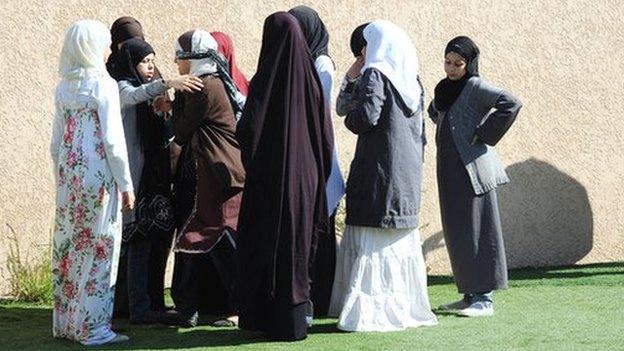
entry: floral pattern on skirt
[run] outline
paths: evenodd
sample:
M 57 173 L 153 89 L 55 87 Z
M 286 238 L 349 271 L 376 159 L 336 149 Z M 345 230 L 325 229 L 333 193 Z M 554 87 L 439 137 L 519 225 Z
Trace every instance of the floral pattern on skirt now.
M 119 199 L 117 187 L 107 161 L 97 109 L 86 106 L 79 108 L 64 107 L 63 114 L 65 128 L 59 152 L 59 159 L 56 174 L 57 187 L 55 228 L 53 240 L 53 261 L 52 265 L 54 282 L 53 336 L 79 341 L 84 344 L 99 344 L 112 340 L 116 335 L 110 329 L 113 306 L 114 292 L 121 233 L 121 216 L 119 212 Z

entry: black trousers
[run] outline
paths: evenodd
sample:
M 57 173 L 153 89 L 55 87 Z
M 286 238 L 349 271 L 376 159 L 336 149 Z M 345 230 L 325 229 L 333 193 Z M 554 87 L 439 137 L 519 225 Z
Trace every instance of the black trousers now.
M 172 296 L 177 310 L 181 313 L 189 315 L 199 312 L 200 314 L 217 315 L 237 314 L 235 297 L 236 267 L 236 260 L 235 249 L 228 237 L 225 234 L 210 252 L 196 254 L 177 252 L 175 256 L 175 262 L 172 289 Z
M 151 307 L 152 311 L 164 311 L 166 307 L 165 305 L 164 282 L 166 267 L 170 252 L 173 239 L 173 233 L 162 237 L 157 240 L 152 240 L 149 264 L 148 281 L 148 294 L 150 295 Z
M 142 237 L 138 235 L 130 241 L 136 240 L 149 241 L 149 261 L 147 269 L 147 292 L 149 296 L 150 304 L 150 309 L 154 311 L 165 311 L 164 278 L 166 269 L 166 265 L 169 255 L 173 238 L 173 233 L 168 234 L 162 234 L 152 237 Z M 123 242 L 121 248 L 115 294 L 113 318 L 129 318 L 129 304 L 128 279 L 134 274 L 129 274 L 129 270 L 135 270 L 138 268 L 130 266 L 128 259 L 131 242 Z

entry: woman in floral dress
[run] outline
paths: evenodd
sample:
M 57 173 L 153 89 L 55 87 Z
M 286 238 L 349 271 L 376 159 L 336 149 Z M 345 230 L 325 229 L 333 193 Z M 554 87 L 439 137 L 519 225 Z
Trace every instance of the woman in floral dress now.
M 56 197 L 56 215 L 53 245 L 54 306 L 53 319 L 53 333 L 54 337 L 71 339 L 86 345 L 97 345 L 128 340 L 126 336 L 116 334 L 111 329 L 111 322 L 117 266 L 121 236 L 121 211 L 131 211 L 134 202 L 133 187 L 129 170 L 126 147 L 121 117 L 117 84 L 106 72 L 105 61 L 109 53 L 110 34 L 106 26 L 100 22 L 92 20 L 81 20 L 71 25 L 66 34 L 60 61 L 61 81 L 57 87 L 55 99 L 56 113 L 54 118 L 51 148 L 57 192 Z

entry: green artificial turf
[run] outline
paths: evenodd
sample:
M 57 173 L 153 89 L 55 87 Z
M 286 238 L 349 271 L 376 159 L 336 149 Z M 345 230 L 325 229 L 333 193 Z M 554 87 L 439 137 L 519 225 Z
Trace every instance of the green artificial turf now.
M 389 333 L 344 333 L 337 330 L 334 319 L 317 319 L 308 339 L 300 342 L 269 342 L 260 335 L 235 329 L 217 329 L 206 326 L 189 329 L 178 329 L 161 326 L 135 326 L 120 324 L 123 333 L 131 337 L 130 342 L 95 349 L 118 350 L 303 350 L 445 350 L 567 350 L 624 350 L 624 263 L 617 263 L 548 269 L 527 269 L 511 271 L 510 290 L 495 293 L 496 313 L 492 318 L 471 319 L 439 314 L 439 326 Z M 51 306 L 40 306 L 4 301 L 0 305 L 0 350 L 77 350 L 86 348 L 69 341 L 56 340 L 51 337 Z M 455 300 L 459 297 L 450 277 L 432 276 L 429 280 L 429 292 L 432 306 Z

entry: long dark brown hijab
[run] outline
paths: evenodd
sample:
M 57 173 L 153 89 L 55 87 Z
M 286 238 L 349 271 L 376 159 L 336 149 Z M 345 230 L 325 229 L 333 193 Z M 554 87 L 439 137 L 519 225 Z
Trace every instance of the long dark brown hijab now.
M 240 273 L 239 282 L 242 324 L 246 323 L 246 316 L 253 315 L 253 304 L 259 297 L 291 304 L 301 303 L 309 300 L 308 264 L 313 252 L 313 238 L 326 231 L 328 218 L 325 189 L 331 168 L 333 137 L 329 112 L 325 108 L 320 81 L 317 74 L 304 37 L 296 18 L 285 12 L 276 12 L 265 19 L 261 51 L 256 74 L 250 82 L 250 89 L 242 119 L 239 123 L 237 133 L 247 174 L 239 222 L 239 245 Z
M 128 16 L 117 18 L 111 27 L 111 46 L 110 44 L 111 53 L 106 64 L 108 72 L 114 79 L 119 80 L 120 78 L 120 62 L 122 59 L 120 56 L 120 50 L 119 45 L 128 40 L 134 38 L 144 39 L 144 35 L 142 26 L 139 21 L 132 17 Z

